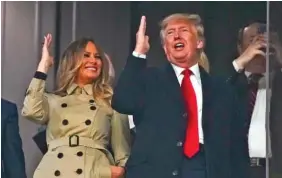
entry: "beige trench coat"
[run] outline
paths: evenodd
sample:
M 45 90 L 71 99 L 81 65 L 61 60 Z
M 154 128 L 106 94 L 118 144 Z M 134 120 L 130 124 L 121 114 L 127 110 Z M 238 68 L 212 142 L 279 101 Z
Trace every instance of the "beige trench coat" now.
M 33 78 L 27 91 L 22 112 L 23 116 L 37 123 L 43 124 L 47 124 L 46 137 L 48 147 L 48 151 L 43 157 L 34 174 L 33 178 L 50 178 L 54 177 L 73 178 L 111 178 L 110 165 L 124 166 L 129 156 L 130 150 L 130 130 L 127 116 L 120 114 L 108 107 L 98 105 L 94 102 L 92 94 L 92 85 L 87 85 L 81 89 L 74 83 L 67 91 L 67 95 L 63 97 L 57 95 L 45 93 L 45 80 Z M 108 151 L 110 147 L 112 151 Z

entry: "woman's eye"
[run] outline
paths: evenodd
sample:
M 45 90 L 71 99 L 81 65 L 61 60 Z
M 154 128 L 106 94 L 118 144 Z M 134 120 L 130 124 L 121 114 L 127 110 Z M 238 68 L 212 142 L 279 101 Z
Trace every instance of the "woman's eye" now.
M 98 55 L 93 56 L 97 59 L 101 59 L 101 57 L 102 56 Z
M 88 57 L 87 58 L 91 56 L 88 54 L 84 54 L 84 57 Z

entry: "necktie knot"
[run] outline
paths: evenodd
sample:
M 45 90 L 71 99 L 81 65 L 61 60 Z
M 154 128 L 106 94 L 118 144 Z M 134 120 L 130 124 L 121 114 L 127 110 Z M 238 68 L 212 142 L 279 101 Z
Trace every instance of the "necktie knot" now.
M 186 69 L 182 71 L 182 73 L 184 76 L 188 76 L 189 77 L 193 74 L 191 70 L 190 69 Z

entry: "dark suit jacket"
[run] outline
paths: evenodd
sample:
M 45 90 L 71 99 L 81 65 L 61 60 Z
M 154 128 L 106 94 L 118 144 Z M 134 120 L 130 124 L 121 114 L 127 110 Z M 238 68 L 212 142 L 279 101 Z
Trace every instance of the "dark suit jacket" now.
M 282 74 L 281 69 L 274 71 L 274 75 L 271 83 L 273 84 L 271 86 L 272 94 L 270 102 L 270 113 L 269 117 L 271 142 L 272 156 L 270 163 L 271 168 L 270 171 L 274 171 L 278 173 L 282 174 L 282 168 L 281 170 L 282 160 L 282 105 Z M 233 80 L 236 85 L 239 96 L 239 98 L 241 105 L 241 109 L 247 114 L 248 111 L 246 110 L 248 103 L 247 88 L 247 78 L 244 73 L 239 74 L 241 75 L 237 75 L 237 79 Z M 247 143 L 247 136 L 250 122 L 247 120 L 245 122 L 245 139 Z M 245 151 L 246 152 L 248 153 L 248 144 L 246 144 Z M 248 155 L 247 153 L 246 157 L 249 157 L 249 153 Z
M 182 145 L 177 143 L 184 141 L 187 124 L 187 114 L 185 108 L 180 86 L 172 66 L 168 63 L 162 67 L 158 68 L 146 68 L 146 60 L 137 58 L 130 56 L 115 88 L 112 103 L 113 108 L 119 112 L 136 116 L 134 119 L 137 131 L 131 155 L 127 163 L 127 170 L 126 174 L 127 178 L 171 178 L 180 177 L 180 168 L 184 157 Z M 210 178 L 243 178 L 247 177 L 245 169 L 249 167 L 246 160 L 242 155 L 243 144 L 242 122 L 238 122 L 238 112 L 233 108 L 237 108 L 237 98 L 235 97 L 234 90 L 225 80 L 211 77 L 201 67 L 200 69 L 203 93 L 203 105 L 202 118 L 204 137 L 204 146 L 207 163 L 207 173 Z M 178 174 L 173 176 L 173 172 Z
M 40 150 L 43 155 L 48 151 L 48 149 L 46 139 L 46 130 L 44 130 L 37 133 L 37 134 L 33 136 L 33 140 L 36 144 Z
M 1 156 L 2 166 L 1 177 L 6 178 L 26 178 L 24 154 L 22 148 L 22 143 L 21 138 L 19 134 L 18 118 L 18 114 L 16 105 L 6 100 L 2 99 L 1 100 L 1 143 L 2 147 Z

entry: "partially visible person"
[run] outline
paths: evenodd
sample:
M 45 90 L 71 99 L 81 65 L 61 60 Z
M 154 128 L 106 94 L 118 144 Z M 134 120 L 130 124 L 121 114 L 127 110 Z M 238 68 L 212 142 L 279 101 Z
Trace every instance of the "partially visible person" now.
M 33 140 L 36 144 L 40 151 L 43 155 L 47 153 L 48 149 L 48 146 L 46 140 L 46 129 L 39 131 L 38 133 L 34 135 L 32 139 L 33 139 Z
M 46 134 L 46 140 L 48 147 L 48 151 L 43 157 L 34 174 L 33 178 L 43 178 L 58 177 L 69 178 L 74 177 L 95 178 L 120 178 L 124 176 L 125 169 L 124 168 L 130 153 L 130 131 L 127 115 L 120 114 L 111 108 L 111 100 L 113 92 L 110 79 L 109 62 L 103 52 L 92 39 L 84 38 L 75 41 L 70 44 L 64 52 L 59 64 L 57 75 L 57 87 L 55 91 L 51 93 L 45 92 L 47 73 L 49 69 L 54 63 L 49 51 L 52 39 L 52 35 L 48 34 L 45 39 L 42 51 L 42 57 L 34 76 L 27 91 L 22 110 L 22 115 L 33 122 L 47 125 Z
M 266 178 L 266 160 L 269 156 L 270 164 L 270 178 L 282 178 L 282 171 L 281 167 L 282 163 L 282 118 L 282 74 L 281 51 L 282 53 L 281 43 L 276 33 L 275 34 L 272 30 L 269 36 L 270 46 L 269 52 L 270 50 L 269 72 L 270 70 L 269 82 L 271 90 L 270 113 L 269 121 L 270 125 L 270 137 L 267 137 L 267 132 L 266 127 L 268 116 L 266 115 L 268 102 L 267 95 L 267 84 L 268 80 L 266 74 L 266 33 L 266 24 L 256 22 L 248 25 L 239 30 L 238 41 L 238 50 L 239 56 L 233 63 L 233 67 L 242 74 L 237 76 L 236 83 L 237 89 L 241 103 L 241 108 L 247 115 L 245 122 L 245 130 L 244 128 L 246 145 L 244 152 L 244 156 L 249 159 L 250 178 Z M 267 140 L 270 141 L 268 146 Z
M 1 177 L 4 178 L 26 178 L 24 154 L 22 148 L 22 141 L 19 132 L 18 117 L 18 113 L 16 104 L 13 103 L 1 98 L 1 163 L 2 161 L 1 168 Z
M 149 38 L 146 34 L 146 16 L 142 17 L 136 37 L 136 43 L 135 50 L 128 58 L 124 69 L 115 88 L 112 103 L 113 108 L 122 113 L 133 115 L 136 128 L 136 135 L 131 155 L 128 161 L 126 174 L 127 178 L 247 178 L 248 159 L 243 157 L 242 148 L 244 144 L 242 128 L 244 123 L 238 122 L 239 110 L 234 110 L 239 105 L 233 86 L 224 79 L 213 77 L 201 66 L 204 54 L 204 29 L 199 16 L 195 14 L 187 14 L 177 13 L 165 17 L 161 23 L 160 35 L 167 62 L 164 66 L 156 67 L 147 67 L 147 53 L 150 47 Z

